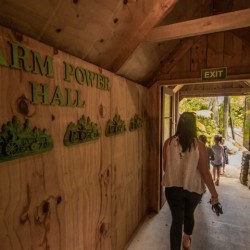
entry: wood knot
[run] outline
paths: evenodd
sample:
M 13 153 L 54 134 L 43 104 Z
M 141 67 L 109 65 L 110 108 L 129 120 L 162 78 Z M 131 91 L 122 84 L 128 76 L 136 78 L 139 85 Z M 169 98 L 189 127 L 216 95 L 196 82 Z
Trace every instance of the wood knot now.
M 63 197 L 59 196 L 57 198 L 57 204 L 60 204 L 62 200 L 62 198 Z
M 101 117 L 104 117 L 104 109 L 102 104 L 100 104 L 99 109 L 99 113 Z
M 18 98 L 17 101 L 17 106 L 18 112 L 26 116 L 29 114 L 29 107 L 27 98 L 23 96 L 22 96 Z
M 42 206 L 42 210 L 44 214 L 47 214 L 49 212 L 50 206 L 48 201 L 45 201 Z
M 99 231 L 102 237 L 106 237 L 109 236 L 110 228 L 110 224 L 108 223 L 104 223 L 102 222 L 99 228 Z
M 110 172 L 109 169 L 107 169 L 106 174 L 107 178 L 108 177 L 110 176 Z

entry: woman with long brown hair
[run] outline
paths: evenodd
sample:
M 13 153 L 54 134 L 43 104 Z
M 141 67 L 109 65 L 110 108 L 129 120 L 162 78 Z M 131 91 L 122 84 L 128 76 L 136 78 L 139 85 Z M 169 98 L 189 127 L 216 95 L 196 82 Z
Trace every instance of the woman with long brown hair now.
M 218 203 L 218 195 L 213 182 L 211 175 L 207 166 L 207 152 L 203 143 L 197 139 L 196 117 L 194 113 L 190 112 L 184 112 L 180 117 L 178 122 L 176 134 L 165 141 L 163 151 L 164 168 L 163 185 L 165 188 L 165 195 L 171 211 L 172 219 L 172 223 L 170 231 L 170 240 L 171 250 L 180 250 L 181 244 L 182 243 L 183 249 L 190 249 L 191 237 L 194 226 L 194 211 L 200 201 L 206 185 L 211 194 L 210 203 L 213 205 Z M 184 233 L 182 233 L 182 227 L 184 224 Z

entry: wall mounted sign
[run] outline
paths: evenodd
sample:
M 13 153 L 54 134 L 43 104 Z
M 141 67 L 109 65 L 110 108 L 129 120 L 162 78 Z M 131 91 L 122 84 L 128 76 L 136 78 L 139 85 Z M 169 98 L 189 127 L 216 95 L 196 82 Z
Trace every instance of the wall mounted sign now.
M 116 114 L 113 119 L 113 120 L 110 119 L 107 123 L 105 133 L 106 136 L 111 136 L 123 133 L 127 130 L 126 129 L 125 123 L 122 119 L 121 121 L 120 115 Z
M 0 134 L 0 162 L 4 161 L 11 160 L 24 156 L 36 153 L 47 151 L 53 148 L 53 142 L 51 137 L 46 130 L 42 130 L 35 127 L 32 129 L 30 121 L 26 120 L 22 128 L 20 125 L 20 123 L 16 117 L 13 117 L 12 121 L 8 122 L 9 123 L 3 125 Z
M 81 86 L 95 87 L 100 90 L 109 91 L 110 89 L 110 81 L 108 77 L 102 74 L 94 72 L 85 68 L 80 65 L 73 65 L 72 63 L 63 61 L 63 70 L 62 79 L 70 86 L 64 89 L 58 85 L 52 87 L 47 83 L 36 82 L 35 80 L 29 81 L 31 89 L 31 103 L 35 105 L 56 105 L 64 107 L 74 107 L 83 108 L 85 105 L 85 101 L 81 99 L 81 90 L 72 88 L 71 82 L 74 81 L 78 87 Z M 10 54 L 12 58 L 7 58 L 3 52 L 4 50 L 0 46 L 0 67 L 6 67 L 12 69 L 24 71 L 36 75 L 40 75 L 50 79 L 50 83 L 52 78 L 54 78 L 54 65 L 52 56 L 41 56 L 39 52 L 29 49 L 18 43 L 9 40 L 6 45 L 2 45 L 5 49 L 10 51 L 5 54 Z M 52 92 L 51 96 L 48 95 Z M 49 88 L 55 88 L 52 90 Z
M 100 131 L 96 123 L 91 122 L 89 117 L 85 118 L 87 117 L 82 116 L 82 118 L 78 120 L 77 124 L 75 124 L 71 122 L 68 126 L 66 132 L 64 136 L 64 145 L 67 146 L 83 143 L 94 140 L 98 139 L 100 136 Z
M 222 68 L 218 68 L 202 69 L 201 72 L 201 77 L 202 81 L 216 81 L 223 80 L 227 79 L 227 67 L 220 67 Z
M 131 131 L 138 130 L 140 127 L 141 129 L 143 125 L 142 118 L 140 118 L 138 114 L 134 114 L 136 115 L 132 118 L 131 118 L 129 126 L 129 130 Z

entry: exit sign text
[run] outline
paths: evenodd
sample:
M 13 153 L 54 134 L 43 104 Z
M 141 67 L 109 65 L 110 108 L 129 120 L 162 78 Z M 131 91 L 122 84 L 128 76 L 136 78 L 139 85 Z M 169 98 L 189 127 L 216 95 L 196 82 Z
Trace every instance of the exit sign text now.
M 218 68 L 202 69 L 201 71 L 201 75 L 202 81 L 208 81 L 225 80 L 227 77 L 227 68 L 225 67 L 221 67 L 223 68 Z

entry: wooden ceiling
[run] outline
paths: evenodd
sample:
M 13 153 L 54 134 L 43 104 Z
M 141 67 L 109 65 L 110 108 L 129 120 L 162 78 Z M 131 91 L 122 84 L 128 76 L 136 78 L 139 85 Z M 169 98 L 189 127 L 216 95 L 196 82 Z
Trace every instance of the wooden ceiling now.
M 185 96 L 243 95 L 250 93 L 250 0 L 244 0 L 119 0 L 45 0 L 41 1 L 27 0 L 0 0 L 0 25 L 4 26 L 87 61 L 145 86 L 150 86 L 154 84 L 166 85 Z M 200 72 L 202 68 L 211 68 L 214 67 L 228 67 L 228 82 L 204 83 L 200 81 Z

